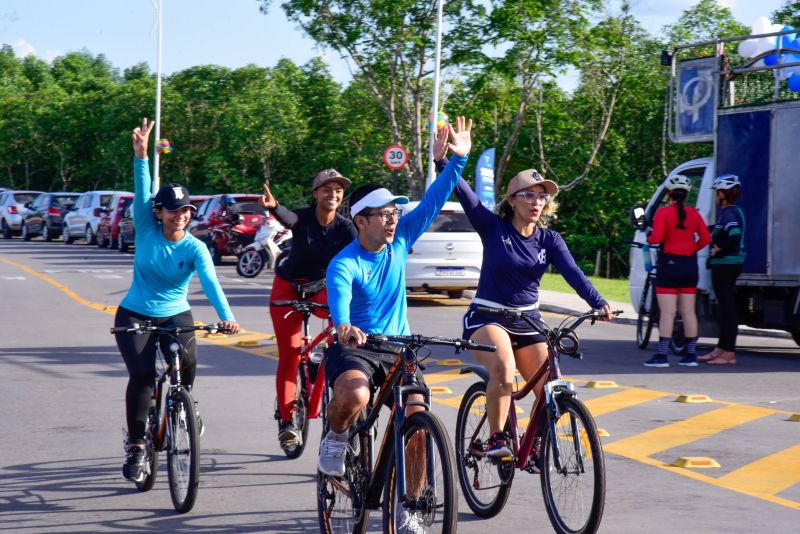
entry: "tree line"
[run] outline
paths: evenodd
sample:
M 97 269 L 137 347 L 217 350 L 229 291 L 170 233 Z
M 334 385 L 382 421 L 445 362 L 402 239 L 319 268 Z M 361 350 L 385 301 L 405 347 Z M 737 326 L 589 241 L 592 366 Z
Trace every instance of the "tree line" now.
M 477 156 L 488 147 L 497 148 L 495 185 L 499 197 L 509 179 L 522 169 L 533 167 L 563 186 L 555 228 L 563 234 L 583 270 L 613 277 L 627 275 L 629 229 L 626 210 L 634 203 L 644 201 L 670 168 L 689 157 L 711 154 L 710 145 L 671 145 L 662 141 L 668 72 L 657 61 L 661 50 L 675 43 L 750 33 L 714 0 L 702 0 L 657 36 L 650 35 L 631 14 L 626 0 L 611 7 L 601 0 L 451 0 L 445 3 L 445 28 L 442 51 L 443 79 L 441 109 L 451 116 L 464 115 L 475 119 L 473 157 L 464 177 L 472 183 Z M 163 79 L 161 136 L 170 140 L 176 151 L 161 158 L 161 181 L 183 182 L 193 193 L 254 192 L 266 181 L 285 205 L 296 206 L 309 202 L 311 177 L 319 168 L 334 167 L 358 184 L 376 181 L 417 198 L 425 188 L 435 4 L 428 0 L 287 0 L 279 7 L 313 40 L 346 56 L 354 77 L 348 84 L 339 84 L 319 57 L 300 66 L 285 58 L 272 67 L 250 66 L 234 69 L 205 64 L 177 72 Z M 47 63 L 33 56 L 18 58 L 7 44 L 0 49 L 0 186 L 46 190 L 132 189 L 130 131 L 142 116 L 154 117 L 155 75 L 145 63 L 120 71 L 101 54 L 74 51 Z M 383 150 L 391 143 L 403 143 L 410 155 L 409 165 L 396 177 L 382 163 Z M 799 18 L 799 2 L 788 2 L 772 19 L 790 25 Z M 556 81 L 567 70 L 580 80 L 572 91 L 565 91 Z M 263 13 L 275 7 L 270 0 L 256 0 Z

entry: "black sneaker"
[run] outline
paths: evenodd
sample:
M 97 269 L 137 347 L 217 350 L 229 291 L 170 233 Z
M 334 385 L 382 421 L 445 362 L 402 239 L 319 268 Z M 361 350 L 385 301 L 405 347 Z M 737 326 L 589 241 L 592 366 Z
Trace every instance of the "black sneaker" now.
M 135 482 L 142 482 L 145 477 L 145 452 L 143 447 L 135 446 L 130 446 L 127 451 L 126 460 L 122 470 L 123 477 L 128 480 Z
M 292 447 L 298 445 L 300 440 L 300 435 L 292 421 L 281 421 L 279 428 L 279 436 L 278 436 L 281 447 L 285 448 L 288 447 Z
M 486 453 L 489 457 L 501 459 L 504 458 L 511 458 L 513 454 L 508 442 L 508 435 L 504 432 L 494 432 L 490 437 L 487 443 L 488 449 Z
M 528 463 L 528 471 L 532 473 L 540 473 L 541 469 L 542 455 L 542 450 L 543 438 L 539 435 L 535 435 L 530 454 L 530 459 Z

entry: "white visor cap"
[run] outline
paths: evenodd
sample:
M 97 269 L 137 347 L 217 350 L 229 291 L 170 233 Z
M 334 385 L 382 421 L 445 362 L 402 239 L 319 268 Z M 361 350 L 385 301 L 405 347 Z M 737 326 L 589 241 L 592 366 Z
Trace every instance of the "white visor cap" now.
M 381 207 L 393 202 L 396 204 L 407 204 L 409 201 L 409 197 L 394 195 L 391 192 L 384 188 L 380 188 L 369 193 L 350 207 L 351 218 L 353 217 L 365 208 L 376 208 Z

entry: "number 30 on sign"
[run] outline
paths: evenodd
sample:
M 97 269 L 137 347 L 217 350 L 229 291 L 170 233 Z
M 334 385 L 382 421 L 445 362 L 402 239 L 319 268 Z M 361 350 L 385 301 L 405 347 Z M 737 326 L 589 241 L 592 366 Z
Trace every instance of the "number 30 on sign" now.
M 394 144 L 385 149 L 383 159 L 387 167 L 392 170 L 399 170 L 406 166 L 408 162 L 408 154 L 404 147 L 398 144 Z

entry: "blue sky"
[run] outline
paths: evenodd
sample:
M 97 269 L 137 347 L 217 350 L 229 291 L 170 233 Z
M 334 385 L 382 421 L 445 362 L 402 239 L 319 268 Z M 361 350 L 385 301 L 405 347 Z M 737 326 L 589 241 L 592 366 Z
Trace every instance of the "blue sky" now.
M 336 53 L 319 49 L 287 20 L 280 6 L 281 0 L 275 0 L 269 15 L 260 14 L 257 0 L 164 0 L 164 38 L 163 71 L 169 73 L 202 64 L 214 64 L 237 68 L 251 63 L 267 67 L 272 66 L 283 56 L 302 64 L 315 55 L 321 55 L 328 63 L 335 78 L 344 82 L 350 78 L 346 64 Z M 86 49 L 93 54 L 104 54 L 116 68 L 122 69 L 144 61 L 154 70 L 156 65 L 156 33 L 151 31 L 155 18 L 152 0 L 1 0 L 0 5 L 0 43 L 12 45 L 18 55 L 33 53 L 48 61 L 67 52 Z M 695 4 L 697 0 L 632 0 L 634 12 L 648 30 L 655 34 L 664 25 L 674 22 L 683 10 Z M 738 20 L 748 26 L 760 15 L 768 16 L 784 4 L 784 0 L 718 0 L 720 4 L 730 7 Z

